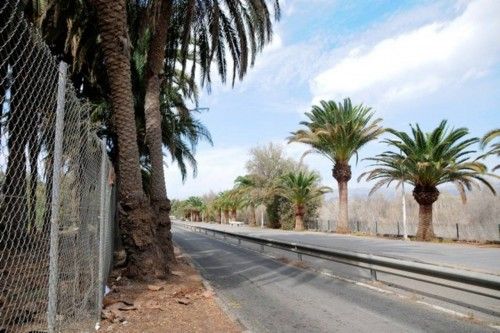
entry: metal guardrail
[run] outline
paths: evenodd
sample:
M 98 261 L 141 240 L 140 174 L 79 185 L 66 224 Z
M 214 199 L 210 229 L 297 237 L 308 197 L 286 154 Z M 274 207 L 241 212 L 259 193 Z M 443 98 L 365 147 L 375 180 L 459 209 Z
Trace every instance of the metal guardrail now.
M 377 280 L 376 272 L 381 272 L 447 287 L 480 295 L 496 299 L 500 299 L 500 294 L 495 295 L 490 292 L 469 288 L 473 286 L 487 289 L 491 291 L 500 291 L 500 276 L 481 272 L 470 271 L 461 269 L 414 261 L 392 258 L 369 254 L 332 249 L 321 248 L 313 246 L 282 241 L 219 230 L 182 223 L 174 222 L 174 224 L 186 227 L 196 232 L 212 233 L 214 237 L 217 234 L 238 239 L 239 244 L 243 240 L 261 245 L 261 249 L 266 246 L 297 253 L 300 259 L 305 255 L 342 263 L 370 270 L 372 279 Z M 428 279 L 429 277 L 444 280 L 461 284 L 462 285 L 455 285 L 434 280 Z

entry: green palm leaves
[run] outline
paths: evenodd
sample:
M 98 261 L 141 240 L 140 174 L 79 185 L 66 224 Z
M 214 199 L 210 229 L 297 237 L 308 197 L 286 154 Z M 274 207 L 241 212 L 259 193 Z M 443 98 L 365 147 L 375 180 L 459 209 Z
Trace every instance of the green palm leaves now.
M 495 156 L 500 157 L 500 129 L 497 128 L 485 134 L 481 141 L 481 145 L 483 149 L 488 145 L 495 140 L 496 140 L 496 142 L 492 144 L 488 151 L 483 155 L 482 154 L 481 158 L 484 158 L 488 156 Z M 500 163 L 493 168 L 493 171 L 500 169 Z
M 476 152 L 472 147 L 479 142 L 479 138 L 467 138 L 469 132 L 466 128 L 448 129 L 446 121 L 442 121 L 432 132 L 424 133 L 418 125 L 411 126 L 412 137 L 404 132 L 388 129 L 388 131 L 397 138 L 384 140 L 389 146 L 394 147 L 396 151 L 387 151 L 372 158 L 366 159 L 376 162 L 376 168 L 362 175 L 367 177 L 367 180 L 379 180 L 374 187 L 374 191 L 384 185 L 388 185 L 395 180 L 403 180 L 415 186 L 426 187 L 434 187 L 446 183 L 454 183 L 464 199 L 465 197 L 465 189 L 470 190 L 478 182 L 486 185 L 492 192 L 496 191 L 484 177 L 487 173 L 487 167 L 482 163 L 471 159 L 471 155 Z
M 339 195 L 339 215 L 336 232 L 348 233 L 348 182 L 351 178 L 351 170 L 349 161 L 354 154 L 358 158 L 358 151 L 369 142 L 376 139 L 385 130 L 380 126 L 381 118 L 373 119 L 374 114 L 370 108 L 362 105 L 353 105 L 348 97 L 341 104 L 333 101 L 321 101 L 319 106 L 313 106 L 312 111 L 305 114 L 309 120 L 299 123 L 306 128 L 292 133 L 288 142 L 298 142 L 308 144 L 312 149 L 308 152 L 316 152 L 330 159 L 334 165 L 333 170 L 333 177 L 338 181 Z
M 300 231 L 304 230 L 304 216 L 306 212 L 306 205 L 314 200 L 331 191 L 330 187 L 320 186 L 318 185 L 320 179 L 319 175 L 313 172 L 302 170 L 294 172 L 289 172 L 283 175 L 280 179 L 280 183 L 277 188 L 279 194 L 283 197 L 290 201 L 294 208 L 295 212 L 295 230 Z
M 448 129 L 446 121 L 442 121 L 432 132 L 424 133 L 418 125 L 411 126 L 411 134 L 391 129 L 386 130 L 396 138 L 383 140 L 393 149 L 368 159 L 374 162 L 373 169 L 361 175 L 360 178 L 365 177 L 369 181 L 376 181 L 372 192 L 385 185 L 390 185 L 393 181 L 410 183 L 414 186 L 413 195 L 415 199 L 420 205 L 419 222 L 417 237 L 426 240 L 434 237 L 432 226 L 432 204 L 437 200 L 439 192 L 436 186 L 447 183 L 452 183 L 456 186 L 464 202 L 466 198 L 466 190 L 470 190 L 481 183 L 495 193 L 494 187 L 484 178 L 488 175 L 486 166 L 482 163 L 472 159 L 471 155 L 477 152 L 471 147 L 478 143 L 480 139 L 468 137 L 469 132 L 466 128 Z
M 341 103 L 337 103 L 333 101 L 321 101 L 319 106 L 313 106 L 312 111 L 304 114 L 310 120 L 299 123 L 306 128 L 292 133 L 289 138 L 289 142 L 299 142 L 307 144 L 312 147 L 312 151 L 323 155 L 335 163 L 342 162 L 348 163 L 353 155 L 357 156 L 359 149 L 371 141 L 376 139 L 384 130 L 380 125 L 382 118 L 373 119 L 374 114 L 370 108 L 363 105 L 352 105 L 351 100 L 348 98 Z
M 288 172 L 281 177 L 281 181 L 278 187 L 278 193 L 297 206 L 306 204 L 308 202 L 332 191 L 332 189 L 328 187 L 318 185 L 320 178 L 318 174 L 313 172 L 309 172 L 304 170 L 300 170 L 296 172 Z

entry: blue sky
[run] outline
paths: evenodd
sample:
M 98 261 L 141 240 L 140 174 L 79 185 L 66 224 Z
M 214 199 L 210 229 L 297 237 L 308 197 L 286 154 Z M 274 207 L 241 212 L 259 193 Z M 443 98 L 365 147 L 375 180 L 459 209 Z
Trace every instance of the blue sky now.
M 200 116 L 213 135 L 214 147 L 202 143 L 196 152 L 199 165 L 198 178 L 190 177 L 183 185 L 177 166 L 169 164 L 166 168 L 168 193 L 170 198 L 181 198 L 230 188 L 237 176 L 245 173 L 244 167 L 250 148 L 272 142 L 282 144 L 289 156 L 299 159 L 307 147 L 299 144 L 286 145 L 286 138 L 298 125 L 312 105 L 322 99 L 340 100 L 350 96 L 353 102 L 371 106 L 387 128 L 408 129 L 408 124 L 417 122 L 428 130 L 446 118 L 453 127 L 467 126 L 473 135 L 479 136 L 500 124 L 500 0 L 391 1 L 387 0 L 355 1 L 315 0 L 282 0 L 282 20 L 275 26 L 273 41 L 258 58 L 256 63 L 245 79 L 233 88 L 214 83 L 211 94 L 203 93 L 199 105 L 211 109 Z M 304 160 L 310 167 L 319 171 L 325 185 L 334 186 L 335 182 L 331 176 L 331 163 L 323 157 L 311 155 Z M 350 184 L 351 188 L 367 188 L 369 184 L 356 182 L 356 178 L 368 164 L 362 161 L 356 165 L 352 159 L 353 179 Z M 385 147 L 379 143 L 372 143 L 361 150 L 360 158 L 371 156 L 382 151 Z

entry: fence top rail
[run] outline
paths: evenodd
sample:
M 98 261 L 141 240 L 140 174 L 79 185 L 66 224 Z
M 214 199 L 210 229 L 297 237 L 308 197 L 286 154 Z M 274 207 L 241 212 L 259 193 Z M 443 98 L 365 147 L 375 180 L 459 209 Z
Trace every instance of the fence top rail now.
M 182 223 L 182 225 L 201 230 L 206 230 L 220 234 L 242 239 L 260 244 L 274 246 L 294 252 L 299 252 L 304 254 L 319 255 L 326 257 L 349 260 L 370 265 L 374 265 L 387 268 L 433 277 L 495 290 L 500 290 L 500 276 L 497 275 L 428 263 L 393 258 L 370 254 L 348 251 L 322 248 L 314 246 L 278 240 L 219 230 L 211 228 Z M 177 221 L 172 223 L 179 224 Z

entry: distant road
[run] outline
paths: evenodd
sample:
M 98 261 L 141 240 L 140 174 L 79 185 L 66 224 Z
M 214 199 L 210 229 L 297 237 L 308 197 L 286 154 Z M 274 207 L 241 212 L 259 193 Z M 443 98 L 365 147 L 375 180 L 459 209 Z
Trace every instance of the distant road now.
M 195 223 L 196 225 L 256 236 L 334 249 L 360 252 L 405 259 L 409 259 L 482 271 L 500 275 L 500 247 L 481 247 L 464 244 L 450 244 L 417 242 L 415 241 L 407 242 L 400 240 L 394 240 L 378 238 L 323 233 L 317 232 L 296 232 L 254 227 L 239 227 L 226 225 L 203 223 Z
M 200 270 L 205 279 L 209 280 L 231 313 L 236 316 L 251 332 L 374 332 L 498 332 L 491 328 L 455 318 L 391 295 L 387 295 L 340 280 L 324 277 L 311 272 L 283 264 L 242 247 L 237 247 L 201 234 L 188 231 L 173 225 L 173 241 L 191 257 Z

